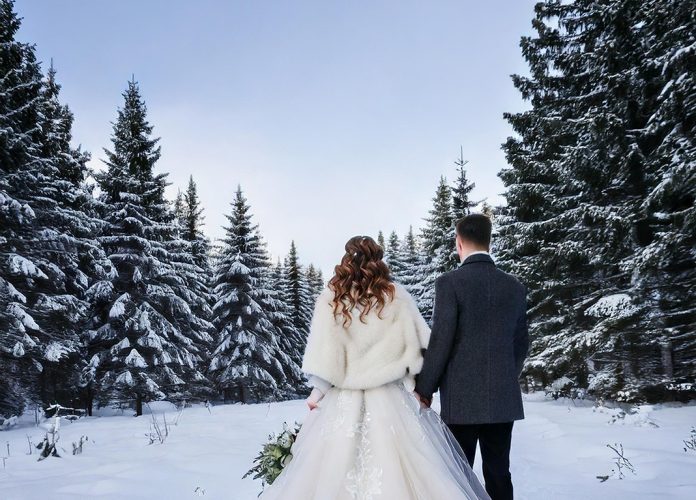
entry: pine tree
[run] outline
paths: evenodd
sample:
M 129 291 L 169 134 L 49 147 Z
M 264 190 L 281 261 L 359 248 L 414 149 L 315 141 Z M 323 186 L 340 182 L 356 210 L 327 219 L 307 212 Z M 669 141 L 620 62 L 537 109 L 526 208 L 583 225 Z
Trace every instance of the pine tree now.
M 322 291 L 324 287 L 324 282 L 322 273 L 321 269 L 316 268 L 313 264 L 310 263 L 307 268 L 305 275 L 306 280 L 309 286 L 311 296 L 313 303 Z
M 395 230 L 390 233 L 390 234 L 386 249 L 385 250 L 385 261 L 389 267 L 393 279 L 401 284 L 401 280 L 404 276 L 406 271 L 406 266 L 402 259 L 403 258 L 400 240 Z
M 285 262 L 285 266 L 288 286 L 287 297 L 290 308 L 291 318 L 294 326 L 302 336 L 304 343 L 297 348 L 304 351 L 304 345 L 308 334 L 313 310 L 314 302 L 304 271 L 300 263 L 294 240 L 292 241 L 289 253 Z
M 292 291 L 287 266 L 287 259 L 282 263 L 279 261 L 274 267 L 272 275 L 272 281 L 273 287 L 278 293 L 278 298 L 282 304 L 281 308 L 283 312 L 283 323 L 279 325 L 281 333 L 282 343 L 284 350 L 296 364 L 299 368 L 302 364 L 306 340 L 306 333 L 297 329 L 292 319 L 293 311 L 291 304 Z
M 94 215 L 94 206 L 90 190 L 85 185 L 88 155 L 71 147 L 73 115 L 59 100 L 60 87 L 52 64 L 45 79 L 41 77 L 32 46 L 16 43 L 13 38 L 20 23 L 14 14 L 12 2 L 0 2 L 0 65 L 3 74 L 0 128 L 6 131 L 0 140 L 1 171 L 0 180 L 1 227 L 0 240 L 0 324 L 4 333 L 0 341 L 0 371 L 9 374 L 6 393 L 14 412 L 21 408 L 21 401 L 73 403 L 78 380 L 77 363 L 81 357 L 82 333 L 87 317 L 87 303 L 82 299 L 92 280 L 110 275 L 111 268 L 94 237 L 101 223 Z M 21 381 L 13 377 L 22 370 Z
M 42 138 L 41 154 L 45 161 L 39 181 L 38 199 L 34 204 L 36 216 L 34 227 L 39 229 L 37 238 L 27 242 L 43 262 L 42 267 L 51 285 L 44 288 L 31 309 L 32 316 L 51 340 L 45 347 L 45 355 L 39 380 L 40 399 L 46 403 L 77 404 L 76 397 L 79 392 L 80 366 L 84 357 L 84 333 L 88 319 L 88 304 L 85 300 L 86 289 L 95 281 L 112 277 L 115 272 L 96 238 L 104 223 L 98 216 L 91 190 L 86 184 L 89 171 L 86 165 L 90 155 L 71 147 L 73 116 L 71 110 L 59 101 L 60 87 L 56 80 L 56 72 L 51 63 L 47 77 L 43 80 L 40 111 Z
M 215 263 L 214 290 L 217 300 L 213 310 L 215 324 L 217 328 L 217 346 L 213 354 L 209 370 L 212 379 L 227 400 L 250 402 L 279 398 L 288 384 L 287 377 L 288 366 L 283 366 L 284 357 L 278 342 L 278 333 L 272 321 L 275 308 L 269 288 L 268 271 L 269 265 L 265 248 L 256 225 L 252 224 L 249 204 L 239 187 L 232 205 L 232 214 L 227 216 L 229 222 L 220 255 Z
M 177 288 L 177 294 L 185 299 L 194 315 L 200 322 L 195 335 L 191 336 L 191 340 L 196 346 L 198 353 L 196 364 L 201 366 L 208 365 L 214 342 L 215 327 L 212 323 L 212 307 L 214 303 L 214 296 L 211 291 L 213 278 L 210 258 L 211 248 L 209 240 L 203 232 L 204 219 L 203 210 L 197 191 L 197 187 L 191 175 L 185 194 L 180 192 L 177 201 L 179 206 L 177 218 L 179 230 L 178 238 L 168 243 L 168 247 L 175 271 L 180 278 L 180 282 Z M 185 396 L 190 399 L 200 399 L 211 395 L 212 383 L 201 374 L 202 369 L 194 373 L 193 380 L 187 380 L 187 388 Z M 177 210 L 175 202 L 175 215 Z
M 210 242 L 203 232 L 204 218 L 202 205 L 198 193 L 196 184 L 191 175 L 185 194 L 183 195 L 182 210 L 182 214 L 183 230 L 182 235 L 183 239 L 192 243 L 192 251 L 199 265 L 203 267 L 207 265 L 210 249 Z
M 677 270 L 668 282 L 662 269 L 680 269 L 693 251 L 693 232 L 681 215 L 693 209 L 693 173 L 687 157 L 674 156 L 686 143 L 677 138 L 678 146 L 668 140 L 694 125 L 682 112 L 672 122 L 655 120 L 669 88 L 665 66 L 678 43 L 675 39 L 660 47 L 663 33 L 690 32 L 676 27 L 694 22 L 688 10 L 662 2 L 644 3 L 614 1 L 604 5 L 585 1 L 567 2 L 549 1 L 536 5 L 536 36 L 523 38 L 522 48 L 530 67 L 531 77 L 514 76 L 514 84 L 533 105 L 529 112 L 505 115 L 519 135 L 504 145 L 510 167 L 502 172 L 508 202 L 498 218 L 497 256 L 504 267 L 521 277 L 530 289 L 533 347 L 525 372 L 544 384 L 564 375 L 600 396 L 631 400 L 654 396 L 680 380 L 693 368 L 693 341 L 677 357 L 663 307 L 674 308 L 674 324 L 684 332 L 693 331 L 693 309 L 668 294 L 685 296 L 674 281 L 688 284 L 694 275 Z M 671 192 L 660 186 L 670 168 L 682 186 Z M 659 201 L 665 192 L 680 193 L 670 199 L 667 218 Z M 687 48 L 694 40 L 675 35 Z
M 632 328 L 644 334 L 634 367 L 636 384 L 623 390 L 645 394 L 648 399 L 693 398 L 696 391 L 691 383 L 696 372 L 696 253 L 696 48 L 696 20 L 693 3 L 661 1 L 642 4 L 636 14 L 636 35 L 641 41 L 641 56 L 635 58 L 635 72 L 643 82 L 642 100 L 626 133 L 635 134 L 637 143 L 630 166 L 633 176 L 644 175 L 640 212 L 633 229 L 638 249 L 620 264 L 622 269 L 630 270 L 635 299 L 642 307 L 642 313 L 636 316 Z
M 0 73 L 4 76 L 0 80 L 0 193 L 0 332 L 0 371 L 3 375 L 3 382 L 0 386 L 0 415 L 9 416 L 21 413 L 32 391 L 31 382 L 40 370 L 41 349 L 40 328 L 27 310 L 30 295 L 47 281 L 47 277 L 23 241 L 35 236 L 33 224 L 36 215 L 30 203 L 31 194 L 37 190 L 37 181 L 43 167 L 38 150 L 40 146 L 39 107 L 41 96 L 41 76 L 32 46 L 14 40 L 21 23 L 14 11 L 13 1 L 1 0 L 0 5 Z
M 173 208 L 173 212 L 177 222 L 178 222 L 182 229 L 182 231 L 185 225 L 184 204 L 184 196 L 180 189 L 178 189 Z
M 452 189 L 452 215 L 454 223 L 471 213 L 472 208 L 478 204 L 470 199 L 470 195 L 475 186 L 474 182 L 469 182 L 466 173 L 465 166 L 469 163 L 463 159 L 463 147 L 460 151 L 460 157 L 454 162 L 457 167 L 458 176 Z
M 400 255 L 399 259 L 402 263 L 403 269 L 395 275 L 396 281 L 403 285 L 410 294 L 416 298 L 421 296 L 423 292 L 422 283 L 419 281 L 421 277 L 421 269 L 423 265 L 422 254 L 417 238 L 411 225 L 400 246 Z
M 178 256 L 171 253 L 178 229 L 168 202 L 164 197 L 166 174 L 156 174 L 153 169 L 160 156 L 159 139 L 152 137 L 153 126 L 147 121 L 147 109 L 141 97 L 138 85 L 133 78 L 124 94 L 124 106 L 119 109 L 112 136 L 113 151 L 105 150 L 107 169 L 94 175 L 100 187 L 103 216 L 109 225 L 99 239 L 117 272 L 117 278 L 96 282 L 87 293 L 92 305 L 94 322 L 89 344 L 89 363 L 83 372 L 89 406 L 94 395 L 102 405 L 114 400 L 135 401 L 136 415 L 141 415 L 144 402 L 167 397 L 175 399 L 187 398 L 187 382 L 202 380 L 200 343 L 205 339 L 207 324 L 194 314 L 183 292 L 186 283 L 177 273 Z
M 307 396 L 309 392 L 307 381 L 301 370 L 303 352 L 297 347 L 304 345 L 302 333 L 298 332 L 291 320 L 291 312 L 287 295 L 288 286 L 285 271 L 280 261 L 267 272 L 270 301 L 270 309 L 269 318 L 276 329 L 279 348 L 279 354 L 285 367 L 286 374 L 283 387 L 284 396 L 291 398 Z
M 426 225 L 422 230 L 421 237 L 422 243 L 422 264 L 416 271 L 418 280 L 421 284 L 416 297 L 421 313 L 428 322 L 431 318 L 434 299 L 434 282 L 441 274 L 457 267 L 456 250 L 455 246 L 451 188 L 444 177 L 442 177 L 433 200 L 433 208 L 429 211 L 430 216 L 426 220 Z
M 384 249 L 386 249 L 386 245 L 384 235 L 382 231 L 380 230 L 378 233 L 377 239 L 377 243 Z

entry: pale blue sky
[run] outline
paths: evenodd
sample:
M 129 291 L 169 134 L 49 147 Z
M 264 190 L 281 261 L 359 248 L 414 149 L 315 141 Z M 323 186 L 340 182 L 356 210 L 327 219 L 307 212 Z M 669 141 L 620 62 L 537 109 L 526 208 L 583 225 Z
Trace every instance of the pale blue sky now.
M 506 164 L 500 146 L 511 132 L 501 113 L 525 108 L 508 75 L 527 71 L 519 49 L 519 36 L 530 32 L 533 0 L 448 1 L 345 1 L 17 0 L 16 9 L 24 19 L 19 39 L 36 43 L 40 60 L 54 59 L 65 100 L 76 114 L 75 139 L 93 154 L 92 166 L 99 169 L 121 94 L 133 72 L 140 85 L 163 150 L 158 169 L 169 172 L 171 197 L 194 174 L 206 209 L 206 230 L 211 237 L 220 237 L 236 184 L 242 184 L 273 255 L 284 255 L 294 237 L 303 262 L 314 261 L 330 274 L 349 236 L 396 229 L 401 236 L 411 224 L 420 227 L 441 174 L 454 178 L 454 161 L 462 144 L 471 179 L 478 185 L 473 195 L 500 204 L 503 187 L 496 174 Z

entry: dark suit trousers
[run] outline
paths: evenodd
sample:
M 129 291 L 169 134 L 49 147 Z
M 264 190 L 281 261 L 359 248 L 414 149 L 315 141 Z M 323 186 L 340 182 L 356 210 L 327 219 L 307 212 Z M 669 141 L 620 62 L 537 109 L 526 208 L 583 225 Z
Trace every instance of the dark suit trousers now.
M 492 500 L 513 500 L 513 489 L 509 467 L 509 459 L 513 422 L 505 423 L 469 425 L 449 425 L 450 429 L 462 448 L 467 457 L 469 464 L 473 467 L 476 451 L 477 441 L 480 446 L 482 458 L 482 467 L 485 483 L 485 487 Z

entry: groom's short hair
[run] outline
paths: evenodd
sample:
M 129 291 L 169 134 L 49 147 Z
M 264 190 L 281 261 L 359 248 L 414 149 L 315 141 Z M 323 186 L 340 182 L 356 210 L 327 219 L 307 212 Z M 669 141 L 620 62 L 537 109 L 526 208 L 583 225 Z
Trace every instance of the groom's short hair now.
M 483 214 L 476 213 L 468 215 L 459 220 L 456 225 L 456 231 L 461 239 L 469 242 L 481 247 L 490 248 L 492 225 L 490 218 Z

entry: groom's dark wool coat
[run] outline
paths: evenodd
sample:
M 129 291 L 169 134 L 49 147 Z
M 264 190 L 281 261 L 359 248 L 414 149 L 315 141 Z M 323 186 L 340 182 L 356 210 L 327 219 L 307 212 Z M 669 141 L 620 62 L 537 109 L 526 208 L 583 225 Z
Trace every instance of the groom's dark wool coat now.
M 488 254 L 474 254 L 465 259 L 460 267 L 439 277 L 436 281 L 432 331 L 422 370 L 417 377 L 416 392 L 428 398 L 439 389 L 441 396 L 441 416 L 447 424 L 484 424 L 510 422 L 524 418 L 519 378 L 529 345 L 526 315 L 526 288 L 514 277 L 498 269 Z

